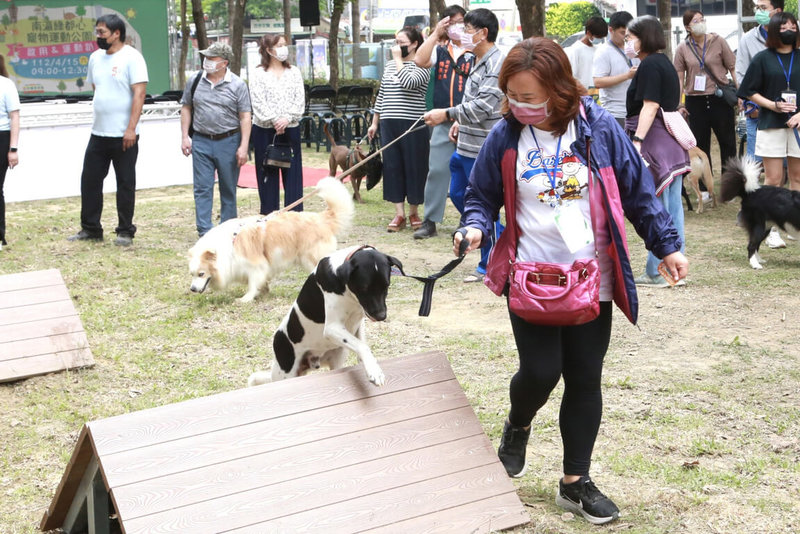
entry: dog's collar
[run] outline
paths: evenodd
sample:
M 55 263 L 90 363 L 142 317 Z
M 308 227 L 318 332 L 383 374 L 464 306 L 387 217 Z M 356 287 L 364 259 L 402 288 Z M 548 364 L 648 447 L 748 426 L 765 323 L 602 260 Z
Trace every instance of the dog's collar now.
M 234 231 L 232 235 L 232 242 L 235 242 L 236 238 L 242 229 L 246 226 L 250 224 L 259 224 L 266 221 L 270 218 L 272 214 L 262 216 L 254 221 L 240 221 L 239 225 Z
M 369 248 L 374 249 L 374 247 L 366 244 L 363 244 L 356 248 L 348 254 L 346 258 L 345 257 L 345 262 L 348 262 L 352 257 L 355 253 L 361 250 Z

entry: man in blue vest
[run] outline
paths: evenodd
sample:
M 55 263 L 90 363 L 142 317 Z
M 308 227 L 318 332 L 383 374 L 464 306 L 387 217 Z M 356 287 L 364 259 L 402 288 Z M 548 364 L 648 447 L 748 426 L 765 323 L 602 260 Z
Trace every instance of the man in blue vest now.
M 414 61 L 420 68 L 436 68 L 430 80 L 433 85 L 433 107 L 439 109 L 451 108 L 461 103 L 466 81 L 474 61 L 474 54 L 460 47 L 460 41 L 465 11 L 460 5 L 451 5 L 444 10 L 442 18 L 434 30 L 419 48 Z M 446 121 L 433 127 L 430 142 L 429 167 L 424 196 L 424 219 L 422 225 L 413 235 L 415 239 L 423 239 L 437 235 L 436 223 L 442 223 L 450 180 L 449 162 L 456 146 L 449 138 L 450 121 Z

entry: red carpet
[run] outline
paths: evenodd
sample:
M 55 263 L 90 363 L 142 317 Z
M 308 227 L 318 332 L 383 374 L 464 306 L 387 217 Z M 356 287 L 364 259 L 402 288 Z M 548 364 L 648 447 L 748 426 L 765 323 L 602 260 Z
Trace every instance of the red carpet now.
M 238 182 L 238 186 L 244 188 L 250 188 L 257 189 L 256 173 L 254 164 L 246 164 L 240 168 L 240 174 Z M 319 180 L 329 175 L 328 169 L 305 167 L 303 169 L 303 183 L 304 187 L 312 186 L 317 184 Z

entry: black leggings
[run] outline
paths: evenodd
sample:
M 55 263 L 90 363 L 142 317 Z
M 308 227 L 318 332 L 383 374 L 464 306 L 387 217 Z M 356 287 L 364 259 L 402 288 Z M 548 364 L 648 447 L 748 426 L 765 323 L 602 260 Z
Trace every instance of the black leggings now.
M 512 425 L 520 427 L 528 426 L 537 412 L 546 402 L 563 375 L 565 386 L 560 410 L 559 421 L 564 451 L 563 465 L 564 473 L 570 475 L 588 475 L 593 448 L 599 428 L 602 412 L 601 376 L 603 362 L 610 340 L 612 311 L 611 302 L 600 302 L 600 316 L 591 322 L 578 326 L 555 327 L 530 324 L 509 311 L 512 328 L 519 354 L 520 368 L 511 380 L 510 391 L 511 408 L 508 419 Z

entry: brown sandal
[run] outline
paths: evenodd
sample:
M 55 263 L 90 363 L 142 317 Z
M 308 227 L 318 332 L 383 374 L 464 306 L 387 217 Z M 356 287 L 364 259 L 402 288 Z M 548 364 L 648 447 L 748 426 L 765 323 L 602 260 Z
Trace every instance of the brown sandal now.
M 405 228 L 406 224 L 406 218 L 400 215 L 396 215 L 392 220 L 387 227 L 387 232 L 397 232 Z
M 422 221 L 417 214 L 411 214 L 408 218 L 409 223 L 412 229 L 415 231 L 421 227 L 422 225 Z

